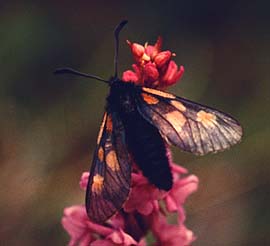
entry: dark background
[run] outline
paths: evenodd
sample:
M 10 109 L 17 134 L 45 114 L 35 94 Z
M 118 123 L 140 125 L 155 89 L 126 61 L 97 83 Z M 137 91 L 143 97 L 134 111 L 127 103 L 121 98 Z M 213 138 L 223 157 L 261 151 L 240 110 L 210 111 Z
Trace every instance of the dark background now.
M 120 20 L 128 18 L 129 24 L 121 34 L 121 42 L 119 68 L 120 72 L 131 68 L 132 58 L 125 40 L 154 43 L 159 34 L 164 38 L 164 49 L 169 49 L 176 53 L 175 62 L 185 66 L 185 74 L 181 81 L 171 89 L 175 94 L 218 108 L 235 116 L 243 125 L 245 134 L 242 143 L 223 153 L 201 157 L 195 157 L 174 149 L 174 160 L 200 178 L 199 190 L 189 198 L 185 206 L 187 213 L 187 225 L 199 237 L 193 246 L 220 246 L 270 245 L 269 206 L 270 115 L 269 111 L 270 95 L 270 51 L 269 47 L 270 5 L 265 1 L 149 1 L 33 1 L 0 3 L 0 144 L 0 245 L 66 245 L 69 238 L 60 223 L 63 207 L 84 203 L 84 192 L 80 190 L 78 184 L 81 173 L 89 169 L 108 89 L 102 82 L 70 76 L 55 76 L 51 73 L 56 67 L 67 66 L 107 78 L 113 73 L 113 29 Z

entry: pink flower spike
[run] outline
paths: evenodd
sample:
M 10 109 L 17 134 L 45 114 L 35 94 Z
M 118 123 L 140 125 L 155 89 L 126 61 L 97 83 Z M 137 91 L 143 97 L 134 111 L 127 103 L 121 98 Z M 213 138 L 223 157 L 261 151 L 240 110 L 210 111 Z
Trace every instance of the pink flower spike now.
M 79 184 L 81 189 L 86 190 L 87 186 L 90 173 L 88 172 L 83 172 L 81 176 L 81 178 Z

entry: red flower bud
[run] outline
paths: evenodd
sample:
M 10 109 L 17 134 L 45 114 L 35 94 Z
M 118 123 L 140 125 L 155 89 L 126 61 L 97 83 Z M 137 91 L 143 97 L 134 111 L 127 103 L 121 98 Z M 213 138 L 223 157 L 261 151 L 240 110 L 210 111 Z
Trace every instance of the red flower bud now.
M 154 61 L 158 68 L 160 68 L 166 64 L 171 58 L 171 52 L 169 51 L 164 51 L 159 53 L 155 56 Z
M 160 37 L 159 36 L 155 44 L 154 45 L 150 45 L 146 44 L 145 47 L 145 52 L 149 57 L 150 55 L 151 59 L 155 59 L 153 58 L 160 52 L 162 43 L 162 38 Z
M 179 80 L 183 74 L 184 70 L 184 67 L 182 66 L 180 66 L 179 71 L 175 62 L 174 61 L 170 61 L 166 72 L 162 78 L 161 77 L 161 82 L 163 87 L 169 86 L 177 82 L 178 78 Z
M 126 82 L 132 82 L 136 83 L 137 82 L 139 78 L 138 78 L 137 74 L 130 70 L 128 70 L 124 72 L 122 78 L 123 81 Z
M 147 63 L 144 68 L 144 83 L 147 84 L 151 83 L 157 80 L 159 76 L 159 73 L 155 65 L 156 64 L 151 63 Z
M 135 43 L 131 43 L 131 42 L 127 40 L 127 42 L 131 49 L 131 51 L 133 55 L 135 60 L 138 61 L 143 57 L 145 53 L 145 49 L 142 45 Z

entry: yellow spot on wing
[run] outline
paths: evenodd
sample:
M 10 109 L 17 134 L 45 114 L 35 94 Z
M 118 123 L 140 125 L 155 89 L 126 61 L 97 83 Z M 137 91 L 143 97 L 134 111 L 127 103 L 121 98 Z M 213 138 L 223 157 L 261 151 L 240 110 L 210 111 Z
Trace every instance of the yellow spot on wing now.
M 173 100 L 170 102 L 171 104 L 172 105 L 179 110 L 183 112 L 187 111 L 186 110 L 186 108 L 181 102 L 174 100 Z
M 105 123 L 107 117 L 107 113 L 105 113 L 101 124 L 97 139 L 97 144 L 99 144 L 101 139 Z
M 113 129 L 113 125 L 111 115 L 108 115 L 106 125 L 106 130 L 111 133 Z
M 183 129 L 182 128 L 186 122 L 186 118 L 183 114 L 178 111 L 173 111 L 168 113 L 167 113 L 164 115 L 167 120 L 171 123 L 177 132 L 179 132 Z
M 208 126 L 213 127 L 216 122 L 216 116 L 214 114 L 205 112 L 205 111 L 202 110 L 197 113 L 197 119 L 196 119 L 197 121 L 202 123 L 205 127 L 210 127 Z
M 143 87 L 142 90 L 146 92 L 151 93 L 155 95 L 156 95 L 167 98 L 173 99 L 177 98 L 175 96 L 169 93 L 164 92 L 159 90 L 151 89 L 152 88 Z
M 102 147 L 101 146 L 98 150 L 98 157 L 100 162 L 103 162 L 104 158 L 104 151 Z
M 120 168 L 117 157 L 115 151 L 111 150 L 106 156 L 106 163 L 109 167 L 111 169 L 114 171 L 119 171 L 120 169 Z
M 144 101 L 148 104 L 156 104 L 160 101 L 158 99 L 148 94 L 144 93 L 140 94 L 142 95 Z
M 104 178 L 105 177 L 100 176 L 102 175 L 96 174 L 93 178 L 93 182 L 91 188 L 93 193 L 94 191 L 96 194 L 100 194 L 103 188 Z

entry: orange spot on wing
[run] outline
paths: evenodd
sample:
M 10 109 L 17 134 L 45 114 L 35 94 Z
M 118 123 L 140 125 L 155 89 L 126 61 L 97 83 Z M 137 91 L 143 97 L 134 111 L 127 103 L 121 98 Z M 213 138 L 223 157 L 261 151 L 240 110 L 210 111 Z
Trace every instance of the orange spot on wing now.
M 140 94 L 142 95 L 144 101 L 148 104 L 156 104 L 160 101 L 158 99 L 148 94 L 144 93 Z
M 116 171 L 120 170 L 120 168 L 116 154 L 116 152 L 112 150 L 106 155 L 106 163 L 109 167 L 111 169 L 114 171 Z
M 98 150 L 98 157 L 100 162 L 103 162 L 104 158 L 104 151 L 102 147 L 101 146 Z
M 208 126 L 214 126 L 214 123 L 216 123 L 216 116 L 214 114 L 205 112 L 205 111 L 202 110 L 197 113 L 197 119 L 196 119 L 197 121 L 202 123 L 203 125 L 207 127 Z
M 174 100 L 173 100 L 170 102 L 171 104 L 172 105 L 179 110 L 183 112 L 187 111 L 186 110 L 186 108 L 181 102 Z
M 96 194 L 100 194 L 103 188 L 104 181 L 104 177 L 100 176 L 102 175 L 96 174 L 93 178 L 93 182 L 91 188 L 93 193 L 94 191 Z
M 174 99 L 175 99 L 175 96 L 169 93 L 164 92 L 159 90 L 151 89 L 152 88 L 143 87 L 143 89 L 142 87 L 143 91 L 154 94 L 155 95 L 156 95 L 167 98 Z
M 186 122 L 187 119 L 186 118 L 183 114 L 178 111 L 174 111 L 167 113 L 164 115 L 167 120 L 171 123 L 177 132 L 179 132 L 183 129 L 182 128 Z

